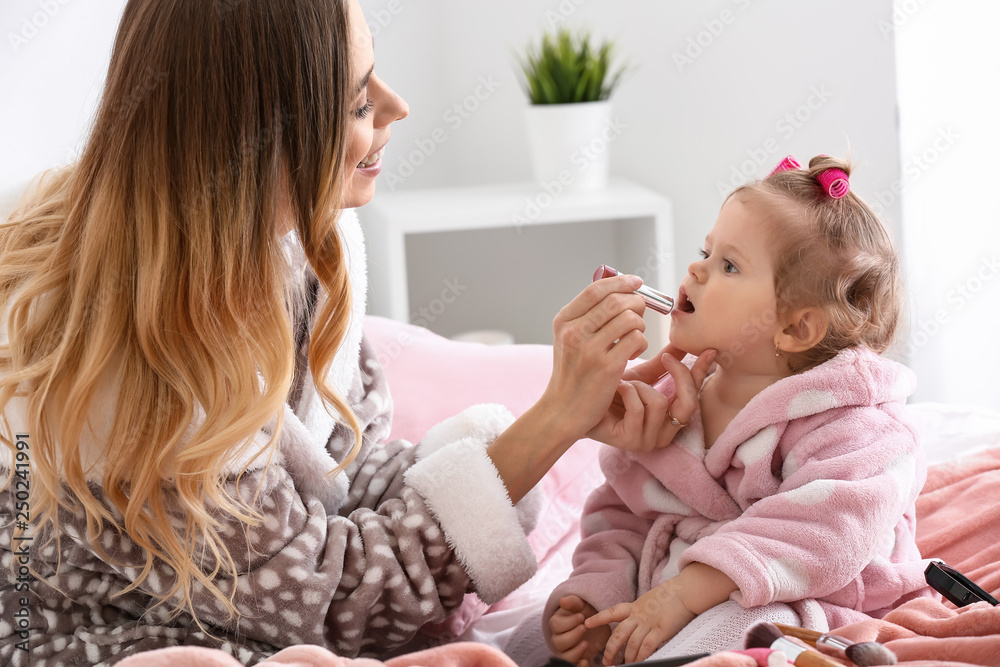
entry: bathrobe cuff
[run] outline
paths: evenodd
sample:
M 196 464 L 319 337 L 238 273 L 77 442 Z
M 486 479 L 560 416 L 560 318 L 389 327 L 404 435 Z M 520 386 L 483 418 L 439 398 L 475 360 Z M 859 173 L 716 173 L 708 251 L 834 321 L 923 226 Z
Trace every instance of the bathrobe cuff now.
M 515 507 L 511 502 L 504 484 L 486 451 L 487 446 L 513 422 L 513 416 L 505 407 L 497 405 L 476 405 L 432 428 L 418 446 L 417 461 L 405 474 L 406 483 L 422 496 L 444 531 L 456 555 L 470 576 L 480 598 L 487 604 L 494 604 L 528 580 L 536 571 L 537 563 L 526 534 L 534 526 L 540 504 L 535 490 Z

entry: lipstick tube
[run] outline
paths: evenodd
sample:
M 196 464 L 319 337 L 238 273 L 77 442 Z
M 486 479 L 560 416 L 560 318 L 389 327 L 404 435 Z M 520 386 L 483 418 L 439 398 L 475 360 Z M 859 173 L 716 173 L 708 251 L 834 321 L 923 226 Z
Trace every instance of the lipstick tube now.
M 634 291 L 643 297 L 645 302 L 648 307 L 655 311 L 665 315 L 669 314 L 674 306 L 674 299 L 663 293 L 644 284 Z M 593 281 L 615 276 L 621 273 L 615 269 L 606 265 L 602 265 L 594 272 Z

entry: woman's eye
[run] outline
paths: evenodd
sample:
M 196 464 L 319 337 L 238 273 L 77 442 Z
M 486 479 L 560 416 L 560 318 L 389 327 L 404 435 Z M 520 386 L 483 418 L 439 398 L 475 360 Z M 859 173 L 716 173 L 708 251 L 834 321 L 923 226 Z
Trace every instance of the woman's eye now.
M 365 104 L 361 107 L 355 110 L 355 114 L 358 119 L 361 120 L 365 119 L 369 115 L 373 108 L 374 104 L 371 99 L 367 99 Z

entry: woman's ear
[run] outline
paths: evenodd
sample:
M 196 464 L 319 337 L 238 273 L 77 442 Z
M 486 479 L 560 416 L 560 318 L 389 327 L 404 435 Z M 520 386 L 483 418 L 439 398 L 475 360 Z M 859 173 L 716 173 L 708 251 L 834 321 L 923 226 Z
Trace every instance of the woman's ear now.
M 801 353 L 814 347 L 826 337 L 829 327 L 827 316 L 818 308 L 808 307 L 789 311 L 783 319 L 782 328 L 775 341 L 778 348 L 782 351 L 792 353 Z

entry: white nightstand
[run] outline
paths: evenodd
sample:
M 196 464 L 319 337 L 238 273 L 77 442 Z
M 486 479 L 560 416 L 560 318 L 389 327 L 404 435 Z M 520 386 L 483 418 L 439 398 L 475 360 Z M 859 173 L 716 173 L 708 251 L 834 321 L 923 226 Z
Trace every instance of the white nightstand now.
M 387 192 L 381 190 L 369 204 L 358 210 L 368 249 L 369 313 L 412 322 L 449 336 L 467 329 L 503 329 L 514 333 L 517 342 L 551 343 L 551 323 L 558 310 L 590 282 L 595 269 L 603 263 L 640 276 L 652 286 L 669 294 L 676 294 L 671 203 L 659 194 L 627 180 L 613 180 L 606 190 L 582 192 L 560 192 L 532 183 Z M 645 318 L 651 349 L 666 344 L 667 318 L 647 309 Z

